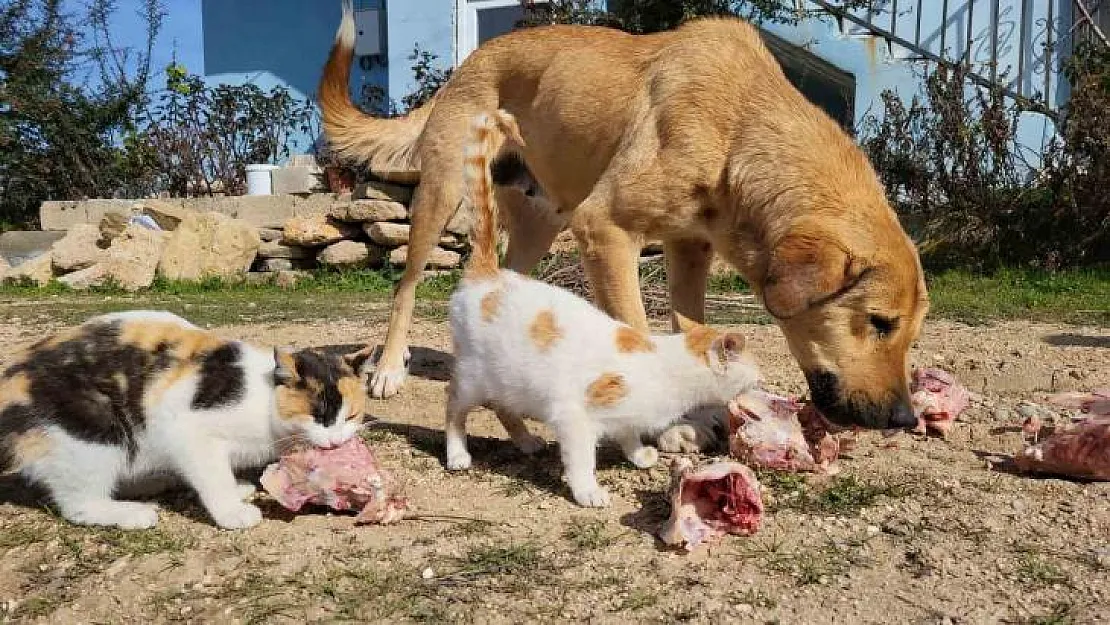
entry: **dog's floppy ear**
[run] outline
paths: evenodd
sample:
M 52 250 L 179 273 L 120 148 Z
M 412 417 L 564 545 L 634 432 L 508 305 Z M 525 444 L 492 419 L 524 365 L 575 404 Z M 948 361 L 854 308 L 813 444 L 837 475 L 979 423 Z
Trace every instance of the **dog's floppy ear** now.
M 826 300 L 854 286 L 866 271 L 867 265 L 863 260 L 852 256 L 847 250 L 831 241 L 819 237 L 800 235 L 789 235 L 780 240 L 772 252 L 762 287 L 761 297 L 768 312 L 777 319 L 787 319 L 802 313 L 812 305 Z

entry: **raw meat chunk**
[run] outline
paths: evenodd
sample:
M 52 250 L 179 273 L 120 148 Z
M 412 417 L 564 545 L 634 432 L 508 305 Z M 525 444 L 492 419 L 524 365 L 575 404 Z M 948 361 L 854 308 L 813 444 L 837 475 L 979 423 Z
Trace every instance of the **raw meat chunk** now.
M 680 458 L 672 468 L 671 515 L 660 531 L 659 536 L 668 545 L 683 547 L 687 552 L 692 551 L 699 545 L 728 533 L 747 536 L 755 533 L 760 527 L 763 510 L 760 485 L 752 471 L 742 464 L 731 462 L 718 462 L 696 470 L 688 459 Z
M 1060 428 L 1041 442 L 1028 447 L 1014 458 L 1015 465 L 1022 470 L 1033 472 L 1099 480 L 1110 480 L 1110 417 L 1096 416 Z
M 916 369 L 911 380 L 912 403 L 918 418 L 918 424 L 914 431 L 923 434 L 931 431 L 944 435 L 950 430 L 956 419 L 970 404 L 970 394 L 966 388 L 959 384 L 951 374 L 941 369 L 928 367 Z
M 1110 416 L 1110 388 L 1105 389 L 1099 389 L 1089 393 L 1073 392 L 1059 393 L 1049 397 L 1049 402 L 1059 406 L 1074 409 L 1095 416 Z
M 816 410 L 791 399 L 756 389 L 729 402 L 730 426 L 730 454 L 738 460 L 755 467 L 797 471 L 832 472 L 832 466 L 840 452 L 840 444 L 829 432 L 830 426 Z
M 389 475 L 382 469 L 371 451 L 358 436 L 333 449 L 312 448 L 297 450 L 282 456 L 279 461 L 268 466 L 261 477 L 262 487 L 287 509 L 297 512 L 307 503 L 322 505 L 341 511 L 362 509 L 355 518 L 356 523 L 389 523 L 402 518 L 408 507 L 408 501 L 394 492 L 394 485 Z

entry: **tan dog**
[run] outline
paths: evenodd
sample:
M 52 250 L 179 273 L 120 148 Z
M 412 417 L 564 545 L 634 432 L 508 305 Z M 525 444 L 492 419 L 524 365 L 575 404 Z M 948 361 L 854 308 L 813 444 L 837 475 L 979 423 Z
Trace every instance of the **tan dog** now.
M 397 393 L 405 375 L 407 346 L 416 287 L 430 251 L 462 200 L 463 145 L 471 118 L 477 113 L 502 108 L 516 116 L 526 147 L 514 146 L 554 208 L 538 209 L 518 190 L 502 190 L 498 197 L 509 232 L 508 267 L 526 272 L 542 257 L 559 231 L 569 225 L 578 241 L 596 302 L 611 315 L 638 328 L 648 327 L 636 273 L 639 251 L 645 239 L 664 240 L 672 308 L 701 322 L 708 269 L 714 251 L 732 264 L 754 288 L 783 331 L 822 412 L 839 423 L 878 428 L 914 425 L 909 399 L 907 355 L 928 307 L 922 270 L 914 246 L 900 226 L 866 157 L 838 125 L 793 88 L 752 27 L 737 19 L 702 19 L 668 32 L 639 37 L 600 27 L 556 26 L 519 30 L 486 42 L 462 64 L 432 102 L 400 119 L 374 119 L 353 107 L 347 90 L 355 28 L 348 5 L 319 88 L 326 132 L 333 149 L 374 169 L 420 168 L 422 179 L 414 195 L 408 263 L 394 299 L 387 339 L 371 379 L 371 392 L 380 398 Z

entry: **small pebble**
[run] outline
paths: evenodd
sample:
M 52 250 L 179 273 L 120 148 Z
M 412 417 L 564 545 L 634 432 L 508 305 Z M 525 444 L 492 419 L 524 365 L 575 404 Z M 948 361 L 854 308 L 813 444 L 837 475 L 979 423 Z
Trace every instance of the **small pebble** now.
M 422 570 L 421 575 L 422 579 L 426 580 L 430 580 L 434 578 L 435 574 L 434 575 L 434 571 L 431 567 L 427 567 Z

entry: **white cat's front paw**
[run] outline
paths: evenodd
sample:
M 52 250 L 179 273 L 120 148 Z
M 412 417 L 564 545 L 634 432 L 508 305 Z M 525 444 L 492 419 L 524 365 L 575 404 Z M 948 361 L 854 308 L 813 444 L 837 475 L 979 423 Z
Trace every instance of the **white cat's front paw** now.
M 447 469 L 453 471 L 466 470 L 470 468 L 472 463 L 472 458 L 469 452 L 464 450 L 462 451 L 448 452 L 446 460 L 446 465 Z
M 701 451 L 701 443 L 698 430 L 695 426 L 688 424 L 679 424 L 670 428 L 658 437 L 657 441 L 658 449 L 667 453 L 696 453 Z
M 253 484 L 246 482 L 238 482 L 236 488 L 237 496 L 240 501 L 244 501 L 252 497 L 257 492 L 257 488 Z
M 251 504 L 241 503 L 216 511 L 212 511 L 212 517 L 216 524 L 221 528 L 230 530 L 250 528 L 260 523 L 263 517 L 259 508 Z
M 637 467 L 641 469 L 646 469 L 655 465 L 659 458 L 659 452 L 655 447 L 649 446 L 642 446 L 631 453 L 628 459 Z
M 159 520 L 157 508 L 154 504 L 125 501 L 106 500 L 88 503 L 71 510 L 63 510 L 63 515 L 72 522 L 83 525 L 113 526 L 126 530 L 150 529 L 156 526 Z
M 578 505 L 585 507 L 594 507 L 601 508 L 610 506 L 610 497 L 608 491 L 599 485 L 595 484 L 591 486 L 578 489 L 572 489 L 575 500 Z

